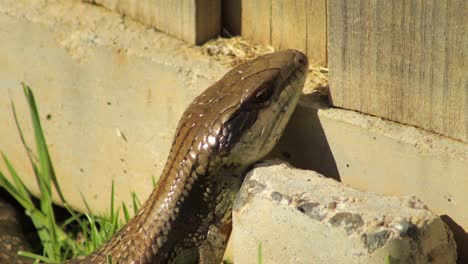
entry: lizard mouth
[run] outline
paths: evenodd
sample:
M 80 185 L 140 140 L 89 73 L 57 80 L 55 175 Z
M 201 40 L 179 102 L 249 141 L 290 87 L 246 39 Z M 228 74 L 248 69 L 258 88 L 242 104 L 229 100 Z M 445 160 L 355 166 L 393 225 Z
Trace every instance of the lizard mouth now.
M 287 123 L 290 118 L 301 95 L 306 75 L 306 69 L 303 67 L 297 67 L 281 85 L 281 90 L 276 101 L 271 109 L 267 110 L 269 114 L 276 117 L 271 119 L 272 123 L 267 135 L 261 135 L 264 139 L 262 146 L 262 148 L 268 148 L 269 144 L 275 145 L 281 136 Z

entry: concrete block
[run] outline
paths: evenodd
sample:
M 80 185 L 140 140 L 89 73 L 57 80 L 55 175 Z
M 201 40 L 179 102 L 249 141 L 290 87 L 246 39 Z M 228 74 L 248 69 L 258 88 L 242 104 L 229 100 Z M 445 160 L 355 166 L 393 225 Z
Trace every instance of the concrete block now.
M 11 112 L 10 100 L 14 101 L 29 144 L 34 147 L 28 111 L 19 83 L 25 81 L 34 89 L 47 139 L 59 181 L 71 205 L 79 210 L 85 210 L 80 194 L 84 195 L 94 212 L 104 214 L 109 211 L 111 182 L 115 181 L 116 203 L 131 202 L 130 191 L 136 191 L 142 202 L 152 190 L 152 176 L 157 180 L 166 159 L 175 127 L 185 106 L 198 94 L 226 72 L 229 66 L 202 54 L 202 48 L 194 47 L 99 7 L 85 4 L 78 0 L 64 1 L 30 0 L 26 1 L 2 0 L 0 4 L 0 107 L 0 148 L 14 164 L 34 194 L 38 194 L 31 168 L 21 145 Z M 441 215 L 454 233 L 462 263 L 468 263 L 468 196 L 465 189 L 468 184 L 468 144 L 405 125 L 343 109 L 330 108 L 317 94 L 309 93 L 302 97 L 289 125 L 275 150 L 275 154 L 298 168 L 314 170 L 328 177 L 332 177 L 359 189 L 393 195 L 416 195 L 435 213 Z M 0 161 L 0 171 L 6 167 Z
M 467 172 L 468 164 L 468 144 L 407 125 L 402 124 L 348 110 L 333 108 L 326 103 L 326 99 L 311 93 L 303 96 L 272 157 L 284 159 L 297 168 L 314 170 L 327 177 L 333 178 L 361 190 L 401 196 L 406 195 L 419 197 L 434 213 L 442 216 L 443 220 L 449 225 L 454 234 L 457 245 L 460 263 L 468 263 L 468 211 L 466 207 L 468 200 L 466 189 L 468 182 Z
M 326 178 L 315 172 L 295 169 L 284 163 L 270 162 L 259 165 L 248 175 L 234 204 L 232 243 L 234 263 L 257 263 L 258 246 L 261 242 L 262 254 L 264 263 L 445 263 L 456 263 L 456 246 L 451 232 L 444 222 L 434 214 L 419 200 L 414 197 L 394 197 L 360 191 L 344 185 L 331 179 Z
M 28 144 L 35 149 L 29 113 L 20 83 L 25 82 L 31 86 L 35 94 L 43 127 L 60 185 L 70 205 L 82 211 L 86 211 L 81 197 L 81 193 L 97 214 L 106 214 L 110 205 L 111 183 L 115 183 L 116 205 L 126 202 L 132 208 L 130 192 L 135 191 L 143 202 L 153 189 L 152 176 L 157 180 L 166 160 L 178 120 L 190 101 L 229 69 L 201 53 L 200 48 L 192 47 L 185 43 L 101 8 L 77 1 L 27 1 L 5 0 L 0 2 L 0 115 L 0 149 L 12 162 L 34 194 L 39 194 L 33 172 L 21 143 L 13 118 L 10 101 L 14 101 Z M 5 171 L 4 163 L 0 161 L 0 170 Z

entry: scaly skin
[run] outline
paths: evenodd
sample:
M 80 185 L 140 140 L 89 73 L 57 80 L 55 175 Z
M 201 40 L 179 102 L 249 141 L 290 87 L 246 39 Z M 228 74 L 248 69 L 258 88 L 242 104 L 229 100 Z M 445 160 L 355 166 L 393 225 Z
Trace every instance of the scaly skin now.
M 231 214 L 232 202 L 240 186 L 246 169 L 269 153 L 280 137 L 299 99 L 307 72 L 308 64 L 306 56 L 298 51 L 288 50 L 266 55 L 237 66 L 195 99 L 184 113 L 177 128 L 171 150 L 164 169 L 157 185 L 136 216 L 119 232 L 95 252 L 81 259 L 72 260 L 66 263 L 106 263 L 106 255 L 110 254 L 114 263 L 220 263 L 231 231 Z

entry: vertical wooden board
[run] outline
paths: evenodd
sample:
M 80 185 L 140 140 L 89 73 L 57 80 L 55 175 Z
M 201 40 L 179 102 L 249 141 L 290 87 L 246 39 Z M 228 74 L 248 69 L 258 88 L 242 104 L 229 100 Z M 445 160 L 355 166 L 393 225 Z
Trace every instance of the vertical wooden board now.
M 165 27 L 168 32 L 174 32 L 174 34 L 178 36 L 182 36 L 182 39 L 189 41 L 190 43 L 194 43 L 194 36 L 195 30 L 190 31 L 190 25 L 194 25 L 194 21 L 189 19 L 192 18 L 193 20 L 193 15 L 191 18 L 190 14 L 195 14 L 195 10 L 194 6 L 193 1 L 187 1 L 184 5 L 180 5 L 180 2 L 172 1 L 164 1 L 163 5 L 166 6 L 161 10 L 165 10 L 165 17 L 166 15 L 165 23 Z
M 464 13 L 467 9 L 467 1 L 459 0 L 433 1 L 394 1 L 376 0 L 372 1 L 358 0 L 345 1 L 328 0 L 328 33 L 330 90 L 333 105 L 378 116 L 399 122 L 416 126 L 460 140 L 467 141 L 467 82 L 468 76 L 466 56 L 468 52 L 468 40 L 467 33 L 468 19 Z
M 253 42 L 272 45 L 277 49 L 286 49 L 291 48 L 301 50 L 307 54 L 312 64 L 326 65 L 327 61 L 327 53 L 326 0 L 262 0 L 258 1 L 242 0 L 242 36 L 253 41 Z
M 147 7 L 149 10 L 145 13 L 148 14 L 149 14 L 149 19 L 148 17 L 149 23 L 146 25 L 156 25 L 158 20 L 159 10 L 157 9 L 156 2 L 152 1 L 144 1 L 147 3 Z
M 139 21 L 149 26 L 153 26 L 157 29 L 168 34 L 182 39 L 193 44 L 200 44 L 219 35 L 221 26 L 221 2 L 218 0 L 186 0 L 182 1 L 176 0 L 81 0 L 84 2 L 95 3 Z
M 266 44 L 271 44 L 271 0 L 242 0 L 242 23 L 241 21 L 242 35 L 243 37 L 257 43 Z
M 277 49 L 286 49 L 291 48 L 306 52 L 307 52 L 307 25 L 306 21 L 307 9 L 307 0 L 297 0 L 293 1 L 287 0 L 272 0 L 272 20 L 271 24 L 272 28 L 272 40 L 271 44 Z
M 327 7 L 327 28 L 328 42 L 327 46 L 328 50 L 328 57 L 329 79 L 330 93 L 331 103 L 335 106 L 342 106 L 346 103 L 344 101 L 349 95 L 349 90 L 347 86 L 344 85 L 348 83 L 348 70 L 349 58 L 347 55 L 347 50 L 341 47 L 347 42 L 345 32 L 349 31 L 346 29 L 347 24 L 346 22 L 347 16 L 346 9 L 346 2 L 328 0 Z
M 126 0 L 127 4 L 128 12 L 130 17 L 141 17 L 141 13 L 140 13 L 142 9 L 142 6 L 139 5 L 145 1 L 133 0 Z
M 176 15 L 178 15 L 180 19 L 180 23 L 176 24 L 173 25 L 179 29 L 175 30 L 181 35 L 183 39 L 187 40 L 191 43 L 195 43 L 195 39 L 194 34 L 192 34 L 191 35 L 190 29 L 190 25 L 194 25 L 195 23 L 195 17 L 190 15 L 191 13 L 195 14 L 196 11 L 194 2 L 191 1 L 190 4 L 185 6 L 185 9 L 180 8 L 175 14 Z M 196 31 L 194 30 L 193 29 L 193 33 Z
M 167 1 L 163 0 L 153 0 L 157 2 L 156 8 L 159 8 L 160 24 L 159 26 L 161 31 L 166 32 L 170 32 L 170 34 L 178 35 L 182 37 L 182 38 L 186 37 L 184 35 L 180 35 L 180 32 L 171 32 L 169 16 L 170 13 L 173 12 L 171 6 L 173 2 L 172 0 Z M 159 29 L 158 25 L 154 25 L 155 27 Z M 179 20 L 178 23 L 182 23 Z M 190 41 L 190 39 L 187 40 Z
M 196 0 L 196 10 L 195 15 L 196 21 L 196 29 L 195 44 L 201 44 L 210 38 L 219 36 L 221 32 L 221 0 Z
M 141 22 L 146 25 L 151 25 L 154 18 L 154 15 L 152 11 L 152 2 L 150 1 L 142 1 L 141 4 L 141 10 L 139 15 L 141 18 Z
M 131 17 L 137 17 L 141 18 L 138 20 L 143 23 L 145 22 L 144 11 L 145 10 L 144 7 L 146 3 L 146 1 L 132 0 L 128 0 L 129 2 L 129 12 Z
M 327 65 L 327 29 L 326 20 L 327 22 L 326 14 L 327 16 L 326 7 L 326 0 L 307 0 L 306 17 L 306 25 L 307 29 L 306 40 L 306 46 L 307 48 L 306 53 L 308 56 L 311 64 Z
M 437 127 L 439 127 L 442 134 L 447 134 L 458 131 L 458 138 L 468 142 L 468 58 L 468 18 L 467 13 L 468 9 L 468 5 L 467 1 L 459 0 L 461 1 L 450 1 L 449 5 L 445 6 L 440 2 L 440 9 L 441 13 L 436 13 L 434 17 L 443 16 L 444 20 L 439 22 L 444 23 L 443 29 L 437 29 L 442 31 L 437 33 L 435 39 L 436 45 L 435 50 L 441 50 L 445 52 L 438 52 L 434 61 L 438 64 L 436 75 L 440 77 L 436 86 L 445 88 L 438 90 L 439 94 L 432 94 L 432 101 L 438 101 L 437 110 L 447 111 L 448 118 L 434 119 L 438 122 Z M 440 100 L 436 100 L 436 98 L 443 98 Z

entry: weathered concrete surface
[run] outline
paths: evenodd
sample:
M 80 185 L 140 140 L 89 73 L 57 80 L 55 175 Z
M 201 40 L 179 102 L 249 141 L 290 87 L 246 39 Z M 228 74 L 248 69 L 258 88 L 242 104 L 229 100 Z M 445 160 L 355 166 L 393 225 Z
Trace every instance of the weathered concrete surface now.
M 152 189 L 152 175 L 157 179 L 165 161 L 176 125 L 180 115 L 192 98 L 220 77 L 230 67 L 201 54 L 201 50 L 95 6 L 84 4 L 78 0 L 60 1 L 32 0 L 1 0 L 0 5 L 0 125 L 0 148 L 10 159 L 31 187 L 35 186 L 33 176 L 14 124 L 9 103 L 14 100 L 29 143 L 33 146 L 29 115 L 19 84 L 23 80 L 34 88 L 46 136 L 60 183 L 69 201 L 75 208 L 84 209 L 79 193 L 83 193 L 95 212 L 106 213 L 109 205 L 111 182 L 115 180 L 116 202 L 131 201 L 129 192 L 135 190 L 143 201 Z M 302 99 L 276 151 L 278 155 L 297 167 L 315 170 L 329 177 L 339 178 L 346 183 L 361 189 L 390 194 L 418 196 L 434 212 L 443 216 L 455 232 L 460 255 L 467 254 L 464 262 L 468 262 L 468 202 L 466 169 L 468 165 L 468 145 L 415 128 L 341 109 L 331 109 L 313 94 L 305 94 Z M 0 161 L 0 169 L 4 170 L 4 164 Z
M 468 195 L 466 191 L 468 184 L 467 170 L 468 166 L 468 144 L 441 136 L 413 127 L 342 109 L 331 108 L 315 94 L 308 94 L 303 96 L 276 150 L 275 156 L 288 161 L 295 167 L 314 170 L 328 177 L 332 177 L 358 189 L 392 195 L 407 195 L 419 197 L 434 213 L 442 216 L 454 233 L 458 248 L 460 263 L 468 263 Z
M 201 54 L 201 49 L 188 46 L 182 42 L 98 7 L 76 1 L 28 1 L 4 0 L 0 3 L 0 122 L 2 126 L 0 133 L 0 150 L 6 154 L 36 194 L 35 181 L 15 126 L 9 100 L 15 102 L 22 126 L 30 145 L 34 145 L 29 114 L 20 84 L 23 80 L 33 88 L 38 103 L 46 138 L 61 186 L 70 204 L 77 209 L 85 210 L 80 193 L 82 193 L 95 212 L 106 213 L 109 206 L 112 179 L 115 183 L 116 204 L 130 200 L 130 191 L 136 191 L 143 202 L 152 189 L 152 175 L 157 179 L 165 162 L 177 123 L 183 111 L 192 99 L 226 71 L 226 67 Z M 4 170 L 4 164 L 0 161 L 0 169 Z
M 248 175 L 234 204 L 232 244 L 235 263 L 257 263 L 258 245 L 262 244 L 262 254 L 264 263 L 439 263 L 447 264 L 456 262 L 456 248 L 451 231 L 438 216 L 430 212 L 422 202 L 413 197 L 399 198 L 358 191 L 312 171 L 294 169 L 286 164 L 269 162 L 260 165 Z

